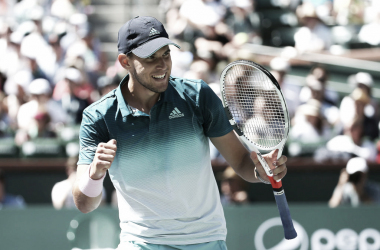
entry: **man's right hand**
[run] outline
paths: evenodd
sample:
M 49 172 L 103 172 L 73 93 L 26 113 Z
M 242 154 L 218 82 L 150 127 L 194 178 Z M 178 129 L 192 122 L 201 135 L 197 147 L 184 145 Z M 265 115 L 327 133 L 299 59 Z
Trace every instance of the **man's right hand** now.
M 90 172 L 90 178 L 94 180 L 96 180 L 100 179 L 104 176 L 114 160 L 116 154 L 117 148 L 116 143 L 117 143 L 115 139 L 112 139 L 106 143 L 99 143 L 96 152 L 94 159 L 91 165 L 89 166 L 91 167 Z

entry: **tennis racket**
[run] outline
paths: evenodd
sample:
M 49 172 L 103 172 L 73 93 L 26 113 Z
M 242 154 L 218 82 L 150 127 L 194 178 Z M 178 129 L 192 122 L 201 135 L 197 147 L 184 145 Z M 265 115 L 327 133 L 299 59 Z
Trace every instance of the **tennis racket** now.
M 258 158 L 266 173 L 272 186 L 275 198 L 282 222 L 286 239 L 292 239 L 298 236 L 294 228 L 281 180 L 276 182 L 273 178 L 273 173 L 260 152 L 269 152 L 279 148 L 278 157 L 280 157 L 289 132 L 289 117 L 286 104 L 279 85 L 276 80 L 266 69 L 259 65 L 249 61 L 240 60 L 228 64 L 221 74 L 220 80 L 223 104 L 230 122 L 239 138 L 248 149 L 257 153 Z

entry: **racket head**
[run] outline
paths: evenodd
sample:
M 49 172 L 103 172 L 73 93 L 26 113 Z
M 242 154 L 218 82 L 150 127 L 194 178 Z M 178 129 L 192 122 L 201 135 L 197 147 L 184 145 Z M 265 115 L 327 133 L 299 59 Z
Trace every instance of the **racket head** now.
M 220 82 L 222 97 L 222 101 L 231 124 L 238 135 L 245 138 L 245 140 L 254 145 L 258 150 L 262 151 L 269 152 L 277 148 L 281 145 L 284 145 L 289 133 L 290 123 L 289 116 L 286 103 L 279 84 L 270 72 L 260 65 L 250 61 L 243 60 L 239 60 L 228 64 L 221 74 Z

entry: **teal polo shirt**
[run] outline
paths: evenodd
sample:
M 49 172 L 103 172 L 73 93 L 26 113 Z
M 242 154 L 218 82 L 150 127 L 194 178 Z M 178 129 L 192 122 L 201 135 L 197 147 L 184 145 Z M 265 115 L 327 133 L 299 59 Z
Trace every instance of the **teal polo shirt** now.
M 129 76 L 125 76 L 119 87 L 84 110 L 80 133 L 80 154 L 78 164 L 90 164 L 93 160 L 97 145 L 115 138 L 118 147 L 115 159 L 108 172 L 117 192 L 121 231 L 121 243 L 132 241 L 160 244 L 194 244 L 218 240 L 225 240 L 226 230 L 224 217 L 218 190 L 211 166 L 208 137 L 219 137 L 228 134 L 232 129 L 220 100 L 203 80 L 193 80 L 171 77 L 166 91 L 162 93 L 159 100 L 152 108 L 149 114 L 134 109 L 127 104 L 122 95 L 121 87 L 128 82 Z

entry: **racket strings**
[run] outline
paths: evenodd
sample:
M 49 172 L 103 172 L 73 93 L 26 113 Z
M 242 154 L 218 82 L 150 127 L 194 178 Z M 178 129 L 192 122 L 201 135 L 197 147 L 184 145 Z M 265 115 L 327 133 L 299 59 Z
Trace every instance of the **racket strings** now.
M 286 124 L 282 103 L 280 98 L 271 80 L 261 71 L 247 65 L 235 65 L 229 69 L 225 77 L 225 97 L 231 113 L 234 119 L 247 138 L 264 148 L 270 148 L 279 144 L 286 135 Z

